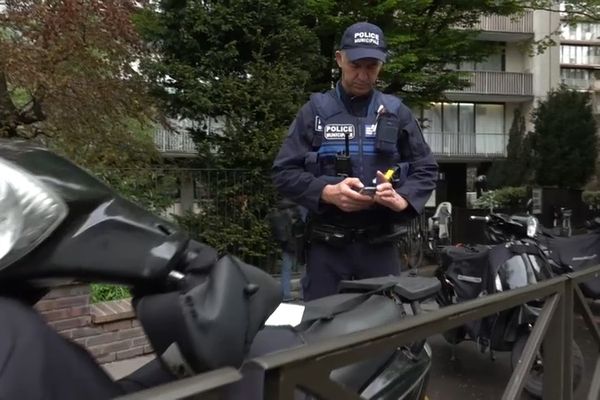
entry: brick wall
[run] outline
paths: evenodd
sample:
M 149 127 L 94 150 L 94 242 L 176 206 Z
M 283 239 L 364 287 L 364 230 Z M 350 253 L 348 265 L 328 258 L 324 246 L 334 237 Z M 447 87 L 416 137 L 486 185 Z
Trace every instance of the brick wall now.
M 99 363 L 104 363 L 126 359 L 153 352 L 139 322 L 135 318 L 129 300 L 120 300 L 95 304 L 90 304 L 90 290 L 88 285 L 77 285 L 63 286 L 52 291 L 37 303 L 35 307 L 48 323 L 52 327 L 62 335 L 84 346 L 96 358 Z

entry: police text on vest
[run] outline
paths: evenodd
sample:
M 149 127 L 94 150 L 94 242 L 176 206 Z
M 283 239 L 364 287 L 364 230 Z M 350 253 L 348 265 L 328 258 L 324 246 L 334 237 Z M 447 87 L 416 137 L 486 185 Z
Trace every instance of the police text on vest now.
M 325 127 L 324 137 L 328 140 L 336 140 L 345 139 L 345 135 L 347 134 L 349 139 L 353 139 L 355 136 L 355 129 L 354 125 L 350 124 L 327 124 Z

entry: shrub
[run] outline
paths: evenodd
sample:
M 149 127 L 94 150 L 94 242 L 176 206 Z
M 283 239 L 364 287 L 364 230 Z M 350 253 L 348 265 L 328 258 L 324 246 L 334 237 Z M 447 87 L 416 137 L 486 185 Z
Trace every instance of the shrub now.
M 525 209 L 528 198 L 528 192 L 527 188 L 523 186 L 524 187 L 506 187 L 484 193 L 482 196 L 475 201 L 475 208 L 485 208 L 489 209 L 498 208 L 506 208 L 515 211 Z
M 131 297 L 129 289 L 123 286 L 106 284 L 91 284 L 91 302 L 94 303 L 122 299 Z
M 584 191 L 582 194 L 582 201 L 591 208 L 596 209 L 600 208 L 600 191 Z

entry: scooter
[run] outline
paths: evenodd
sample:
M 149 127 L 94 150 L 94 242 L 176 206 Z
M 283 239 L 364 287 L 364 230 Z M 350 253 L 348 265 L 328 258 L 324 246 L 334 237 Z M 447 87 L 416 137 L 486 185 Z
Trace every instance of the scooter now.
M 523 216 L 494 214 L 487 217 L 493 222 L 489 224 L 486 234 L 493 231 L 489 237 L 494 237 L 496 244 L 511 240 L 524 240 L 534 244 L 541 250 L 553 273 L 558 275 L 581 270 L 591 266 L 597 265 L 600 261 L 600 218 L 595 218 L 585 222 L 587 233 L 574 235 L 556 234 L 555 230 L 546 228 L 540 224 L 534 216 Z M 600 278 L 595 278 L 579 284 L 584 295 L 589 298 L 600 299 Z M 570 211 L 561 207 L 561 211 L 565 216 L 570 216 Z
M 277 347 L 268 338 L 280 338 L 286 330 L 266 326 L 269 317 L 280 306 L 281 294 L 278 283 L 267 274 L 232 256 L 219 257 L 214 249 L 189 239 L 179 228 L 122 198 L 104 184 L 75 165 L 42 147 L 31 143 L 0 140 L 0 313 L 8 319 L 0 326 L 0 362 L 3 366 L 0 376 L 0 398 L 107 399 L 226 366 L 241 367 L 245 379 L 229 388 L 229 399 L 263 398 L 257 387 L 261 381 L 244 370 L 244 361 L 251 357 L 289 348 L 292 343 Z M 83 349 L 48 328 L 31 307 L 52 288 L 75 280 L 82 282 L 106 282 L 129 286 L 133 294 L 135 311 L 156 353 L 156 359 L 119 381 L 113 381 Z M 405 316 L 403 302 L 414 304 L 435 294 L 440 287 L 437 281 L 395 277 L 393 281 L 352 283 L 355 293 L 344 293 L 307 303 L 301 325 L 293 329 L 301 345 L 389 323 Z M 430 348 L 423 342 L 408 348 L 396 349 L 385 356 L 351 365 L 332 372 L 332 379 L 354 388 L 366 399 L 423 399 L 431 361 Z M 240 388 L 251 389 L 239 395 Z M 23 344 L 32 334 L 33 339 Z
M 486 222 L 486 235 L 493 245 L 481 245 L 443 248 L 442 263 L 436 274 L 442 285 L 437 301 L 441 307 L 469 300 L 485 295 L 523 287 L 551 278 L 554 274 L 552 267 L 546 255 L 535 239 L 538 229 L 537 218 L 530 216 L 512 216 L 500 214 L 491 214 L 485 217 L 471 217 L 472 220 Z M 444 333 L 444 337 L 450 344 L 457 344 L 467 339 L 476 342 L 482 352 L 489 351 L 493 360 L 495 351 L 510 351 L 513 368 L 517 365 L 518 361 L 543 304 L 539 301 L 534 301 L 506 310 L 478 321 L 472 322 Z M 543 372 L 542 355 L 538 354 L 524 387 L 534 397 L 541 398 L 543 390 Z M 584 369 L 582 353 L 578 345 L 573 341 L 574 373 L 574 388 L 580 384 Z

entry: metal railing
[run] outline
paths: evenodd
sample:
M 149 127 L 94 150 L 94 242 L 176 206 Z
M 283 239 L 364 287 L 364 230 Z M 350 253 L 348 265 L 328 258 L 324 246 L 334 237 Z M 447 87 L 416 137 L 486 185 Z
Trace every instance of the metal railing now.
M 196 145 L 189 133 L 183 131 L 179 132 L 168 130 L 162 127 L 157 127 L 154 133 L 154 142 L 160 152 L 165 153 L 184 155 L 197 155 Z
M 475 25 L 475 29 L 479 29 L 483 31 L 517 33 L 534 33 L 533 28 L 533 11 L 529 11 L 520 16 L 501 16 L 497 15 L 485 16 L 481 18 L 479 23 Z
M 491 157 L 505 157 L 507 147 L 508 135 L 503 133 L 477 133 L 470 134 L 450 132 L 439 132 L 425 131 L 424 134 L 425 139 L 434 154 L 439 156 L 454 157 L 484 158 Z
M 459 90 L 449 90 L 448 93 L 467 93 L 512 96 L 533 96 L 533 81 L 531 73 L 508 72 L 496 71 L 463 71 L 467 80 L 471 85 Z
M 190 134 L 190 130 L 199 130 L 211 135 L 222 135 L 225 123 L 224 118 L 203 117 L 198 120 L 193 120 L 186 118 L 170 119 L 168 126 L 157 125 L 154 134 L 154 141 L 159 151 L 166 155 L 188 157 L 197 155 L 197 151 L 195 143 Z
M 332 370 L 370 358 L 403 345 L 461 326 L 466 323 L 542 298 L 546 300 L 522 353 L 521 357 L 502 395 L 503 400 L 519 400 L 527 376 L 541 345 L 552 350 L 543 352 L 544 376 L 543 400 L 573 400 L 573 380 L 572 347 L 574 324 L 574 307 L 577 306 L 596 343 L 600 350 L 600 331 L 594 321 L 591 311 L 578 286 L 583 281 L 600 277 L 600 265 L 577 272 L 564 275 L 526 287 L 499 293 L 443 308 L 437 311 L 407 318 L 395 323 L 268 355 L 251 360 L 251 366 L 265 373 L 265 400 L 293 400 L 295 390 L 301 389 L 323 400 L 361 400 L 360 396 L 331 380 L 330 375 Z M 180 399 L 193 394 L 211 393 L 211 397 L 200 397 L 217 399 L 216 388 L 230 384 L 240 378 L 232 368 L 219 370 L 121 398 L 121 400 L 148 399 Z M 598 357 L 587 399 L 598 399 L 600 395 L 600 359 Z

